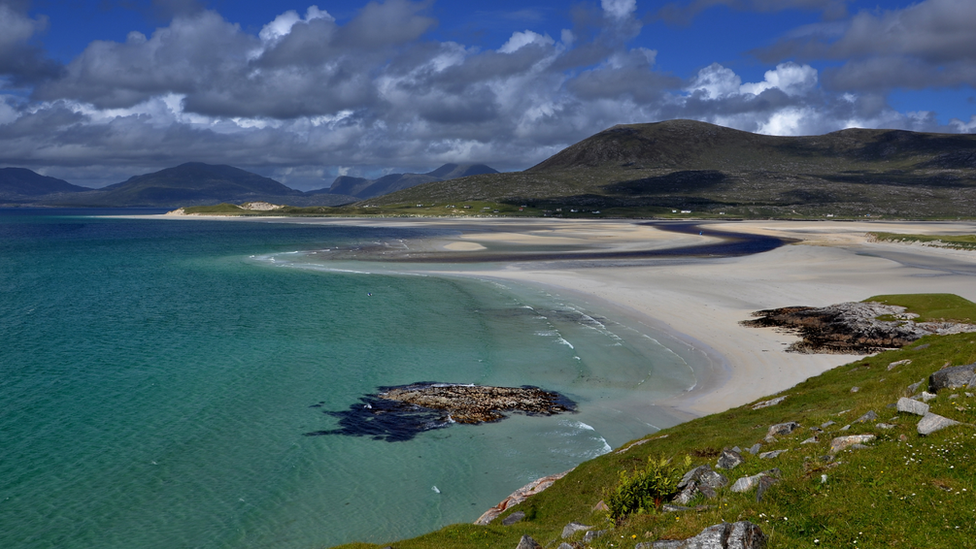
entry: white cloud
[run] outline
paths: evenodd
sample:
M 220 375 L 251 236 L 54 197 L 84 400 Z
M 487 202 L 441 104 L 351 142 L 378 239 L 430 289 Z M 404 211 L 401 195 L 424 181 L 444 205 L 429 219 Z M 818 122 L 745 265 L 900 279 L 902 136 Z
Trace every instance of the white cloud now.
M 601 7 L 609 16 L 615 19 L 623 19 L 628 17 L 636 11 L 636 0 L 601 0 Z
M 719 99 L 740 94 L 742 83 L 741 78 L 731 70 L 717 63 L 712 64 L 700 70 L 686 91 L 702 93 L 707 99 Z
M 319 9 L 316 5 L 312 5 L 307 9 L 305 18 L 300 17 L 295 10 L 289 10 L 277 16 L 272 22 L 265 25 L 260 32 L 259 35 L 262 41 L 269 42 L 276 40 L 290 33 L 296 23 L 303 22 L 307 23 L 317 19 L 324 19 L 330 21 L 336 20 L 326 11 Z
M 549 35 L 541 35 L 530 30 L 522 32 L 514 32 L 507 42 L 498 50 L 501 53 L 512 53 L 528 45 L 536 44 L 544 46 L 551 46 L 556 43 Z
M 743 84 L 740 88 L 742 92 L 757 95 L 769 89 L 778 89 L 788 95 L 793 96 L 806 94 L 815 88 L 818 82 L 818 71 L 810 66 L 789 62 L 780 64 L 774 70 L 766 71 L 764 82 Z

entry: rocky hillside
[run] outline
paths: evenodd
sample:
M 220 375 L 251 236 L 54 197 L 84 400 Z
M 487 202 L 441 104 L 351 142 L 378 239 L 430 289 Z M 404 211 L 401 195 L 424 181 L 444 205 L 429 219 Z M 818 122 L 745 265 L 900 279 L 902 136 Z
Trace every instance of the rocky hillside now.
M 368 201 L 373 204 L 488 201 L 534 205 L 552 210 L 611 209 L 621 213 L 632 212 L 658 213 L 685 210 L 701 214 L 755 216 L 887 216 L 905 218 L 972 216 L 976 208 L 976 135 L 929 134 L 895 130 L 850 129 L 819 136 L 783 137 L 760 135 L 689 120 L 674 120 L 665 122 L 615 126 L 571 146 L 524 172 L 469 177 L 447 183 L 431 183 Z

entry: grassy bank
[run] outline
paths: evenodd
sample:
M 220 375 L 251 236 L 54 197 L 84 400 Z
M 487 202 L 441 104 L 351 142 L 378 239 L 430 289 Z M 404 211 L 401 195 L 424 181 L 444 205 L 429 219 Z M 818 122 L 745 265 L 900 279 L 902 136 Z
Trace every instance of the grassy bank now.
M 976 399 L 973 388 L 941 392 L 930 404 L 932 412 L 963 423 L 925 437 L 917 433 L 918 416 L 896 412 L 893 405 L 899 398 L 924 390 L 926 383 L 913 391 L 908 388 L 944 366 L 976 363 L 976 334 L 925 337 L 906 348 L 885 352 L 839 367 L 762 400 L 787 397 L 776 405 L 753 409 L 753 403 L 675 426 L 585 463 L 544 492 L 510 509 L 488 526 L 452 525 L 418 538 L 379 545 L 352 544 L 341 547 L 361 549 L 391 546 L 400 549 L 515 547 L 526 533 L 548 548 L 558 546 L 563 526 L 574 520 L 609 532 L 584 546 L 597 548 L 634 547 L 637 542 L 691 537 L 707 527 L 725 521 L 748 520 L 760 525 L 769 539 L 769 548 L 856 547 L 954 548 L 971 546 L 976 536 L 976 431 Z M 757 501 L 756 492 L 734 493 L 724 487 L 713 500 L 700 498 L 689 504 L 697 510 L 674 513 L 655 510 L 630 516 L 614 524 L 596 506 L 619 481 L 621 472 L 643 468 L 651 457 L 691 458 L 691 467 L 708 464 L 714 468 L 722 448 L 741 447 L 745 462 L 726 474 L 729 481 L 777 468 L 781 478 Z M 877 296 L 891 303 L 904 304 L 925 317 L 946 319 L 970 314 L 957 297 L 933 296 Z M 867 448 L 844 450 L 829 458 L 831 441 L 837 436 L 874 434 Z M 769 443 L 765 439 L 770 425 L 796 421 L 802 427 Z M 760 452 L 787 450 L 774 458 L 764 459 L 745 450 L 761 442 Z M 516 510 L 526 513 L 526 518 L 510 527 L 500 522 Z M 856 421 L 872 411 L 877 419 Z
M 904 243 L 916 243 L 958 249 L 976 249 L 976 235 L 929 235 L 903 234 L 883 232 L 872 232 L 868 234 L 878 241 L 884 241 Z

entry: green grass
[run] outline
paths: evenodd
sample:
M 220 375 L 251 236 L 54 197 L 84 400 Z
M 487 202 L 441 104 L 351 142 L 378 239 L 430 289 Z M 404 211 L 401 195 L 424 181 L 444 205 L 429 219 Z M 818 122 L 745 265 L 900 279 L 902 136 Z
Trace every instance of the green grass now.
M 956 426 L 923 438 L 914 429 L 919 417 L 898 413 L 890 406 L 907 393 L 907 387 L 948 364 L 976 363 L 976 334 L 925 337 L 908 348 L 886 352 L 836 368 L 771 397 L 788 396 L 781 404 L 757 410 L 748 405 L 696 419 L 647 437 L 644 443 L 585 462 L 549 489 L 514 507 L 489 526 L 453 525 L 420 537 L 391 543 L 398 549 L 514 547 L 526 533 L 548 548 L 559 545 L 561 529 L 572 520 L 610 532 L 589 545 L 594 548 L 631 547 L 637 542 L 691 537 L 707 527 L 725 521 L 749 520 L 761 526 L 769 540 L 769 549 L 829 547 L 958 548 L 972 546 L 976 528 L 976 429 L 971 425 Z M 717 499 L 692 502 L 709 506 L 704 511 L 676 514 L 653 511 L 631 516 L 614 526 L 604 513 L 593 508 L 620 479 L 620 473 L 644 467 L 651 456 L 692 457 L 691 467 L 707 463 L 714 466 L 721 448 L 736 446 L 745 449 L 763 440 L 770 425 L 790 421 L 799 422 L 803 427 L 771 444 L 763 443 L 762 451 L 788 449 L 776 459 L 764 460 L 743 451 L 746 462 L 727 474 L 730 481 L 776 467 L 782 471 L 782 481 L 770 488 L 762 502 L 757 502 L 754 492 L 738 494 L 722 489 Z M 943 393 L 930 403 L 933 412 L 967 424 L 976 424 L 976 399 L 958 391 L 956 400 Z M 833 462 L 822 461 L 834 436 L 871 433 L 877 436 L 870 449 L 842 451 Z M 501 526 L 502 517 L 521 509 L 529 518 L 509 527 Z M 918 310 L 933 312 L 944 299 L 923 295 Z M 813 445 L 801 443 L 815 434 L 810 428 L 834 421 Z M 854 425 L 854 421 L 870 410 L 879 415 L 876 421 Z M 350 544 L 345 549 L 379 548 L 387 545 Z M 912 302 L 909 296 L 886 296 L 899 303 Z M 905 359 L 912 361 L 889 370 L 889 364 Z M 879 422 L 895 425 L 891 430 L 875 426 Z
M 869 298 L 865 301 L 875 302 L 906 307 L 907 312 L 920 315 L 917 321 L 952 321 L 968 323 L 976 322 L 976 303 L 972 302 L 953 294 L 911 294 L 909 295 L 880 295 Z
M 976 249 L 976 235 L 929 235 L 905 234 L 882 232 L 873 232 L 869 234 L 879 241 L 884 241 L 910 243 L 916 242 L 939 245 L 943 247 L 959 249 Z

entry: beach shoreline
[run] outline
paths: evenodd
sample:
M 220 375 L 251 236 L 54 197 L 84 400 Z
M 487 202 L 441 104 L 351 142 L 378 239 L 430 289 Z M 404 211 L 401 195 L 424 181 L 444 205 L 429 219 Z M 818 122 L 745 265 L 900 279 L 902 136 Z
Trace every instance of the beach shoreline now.
M 796 305 L 822 306 L 892 293 L 954 293 L 976 301 L 976 252 L 871 241 L 869 231 L 915 234 L 976 234 L 976 222 L 702 221 L 704 229 L 776 237 L 791 242 L 764 253 L 731 257 L 691 257 L 671 259 L 613 259 L 613 253 L 692 246 L 718 242 L 718 237 L 666 231 L 658 224 L 637 220 L 582 220 L 519 218 L 358 218 L 330 219 L 266 217 L 247 221 L 435 229 L 436 237 L 407 241 L 400 257 L 374 257 L 382 261 L 396 260 L 398 270 L 409 264 L 411 255 L 437 258 L 430 264 L 418 263 L 408 269 L 433 275 L 470 277 L 544 287 L 590 301 L 674 338 L 702 357 L 694 371 L 699 383 L 686 393 L 654 403 L 681 420 L 716 413 L 779 393 L 815 375 L 863 356 L 786 353 L 785 349 L 796 338 L 770 329 L 747 328 L 739 324 L 757 310 Z M 607 254 L 608 259 L 565 260 L 566 250 Z M 464 257 L 465 269 L 453 268 L 453 257 Z M 519 261 L 518 252 L 532 249 L 529 260 Z M 534 255 L 545 249 L 553 250 L 551 257 Z

